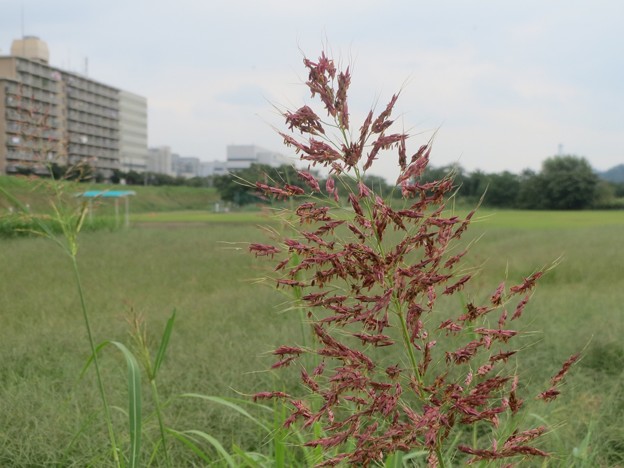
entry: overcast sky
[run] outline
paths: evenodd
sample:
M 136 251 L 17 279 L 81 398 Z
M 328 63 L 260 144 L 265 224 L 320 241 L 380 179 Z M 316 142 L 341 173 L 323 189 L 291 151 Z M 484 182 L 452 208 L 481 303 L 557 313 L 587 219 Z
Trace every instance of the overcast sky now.
M 375 102 L 379 111 L 396 90 L 404 88 L 396 108 L 399 125 L 413 134 L 412 152 L 437 129 L 431 163 L 436 167 L 457 162 L 468 170 L 520 172 L 524 168 L 539 169 L 542 160 L 559 152 L 584 156 L 600 171 L 624 162 L 624 3 L 620 0 L 427 1 L 253 0 L 0 0 L 0 54 L 8 55 L 12 40 L 22 35 L 22 9 L 24 34 L 38 36 L 49 44 L 51 65 L 83 73 L 88 58 L 88 75 L 93 79 L 148 97 L 149 146 L 169 145 L 175 153 L 207 160 L 224 160 L 227 144 L 254 144 L 290 155 L 271 126 L 283 126 L 273 106 L 297 107 L 311 101 L 302 83 L 306 79 L 301 53 L 315 59 L 326 45 L 336 60 L 352 66 L 352 121 L 355 125 Z M 395 159 L 380 163 L 377 174 L 394 177 Z

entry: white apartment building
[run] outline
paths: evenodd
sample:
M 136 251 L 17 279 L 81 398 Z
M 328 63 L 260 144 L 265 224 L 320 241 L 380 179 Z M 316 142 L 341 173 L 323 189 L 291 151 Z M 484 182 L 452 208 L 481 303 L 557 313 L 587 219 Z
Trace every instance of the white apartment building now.
M 146 98 L 123 90 L 119 94 L 119 153 L 121 170 L 125 172 L 132 171 L 143 173 L 148 170 L 147 122 L 147 102 Z
M 173 155 L 169 146 L 159 146 L 161 147 L 149 148 L 148 153 L 147 171 L 149 172 L 163 174 L 172 176 L 176 175 L 173 169 Z
M 200 161 L 199 176 L 202 177 L 207 177 L 215 175 L 224 175 L 228 173 L 226 162 L 220 161 Z
M 121 155 L 122 145 L 130 163 L 140 165 L 147 151 L 147 99 L 94 80 L 86 76 L 57 68 L 49 64 L 49 51 L 46 43 L 35 36 L 26 36 L 13 42 L 10 56 L 0 56 L 0 173 L 15 173 L 27 167 L 41 172 L 47 163 L 71 164 L 89 163 L 97 174 L 105 178 L 111 177 L 115 169 L 122 169 Z

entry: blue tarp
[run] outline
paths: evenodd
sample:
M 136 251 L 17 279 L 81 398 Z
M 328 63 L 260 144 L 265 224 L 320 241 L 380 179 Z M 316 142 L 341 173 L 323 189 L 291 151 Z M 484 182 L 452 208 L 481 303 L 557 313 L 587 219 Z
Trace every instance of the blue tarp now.
M 77 194 L 78 197 L 93 198 L 99 197 L 104 198 L 121 198 L 137 194 L 133 191 L 106 190 L 102 191 L 92 190 Z
M 92 205 L 93 203 L 91 199 L 104 198 L 110 198 L 114 200 L 116 225 L 119 225 L 119 199 L 124 199 L 125 210 L 124 223 L 127 228 L 129 225 L 129 199 L 128 197 L 136 194 L 136 192 L 128 190 L 92 190 L 76 194 L 76 197 L 88 198 L 89 210 L 88 210 L 90 219 L 92 219 L 93 214 Z

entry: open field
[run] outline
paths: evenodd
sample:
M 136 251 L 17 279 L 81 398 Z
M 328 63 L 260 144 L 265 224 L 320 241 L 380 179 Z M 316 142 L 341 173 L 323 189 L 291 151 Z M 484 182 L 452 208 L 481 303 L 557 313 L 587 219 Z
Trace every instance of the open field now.
M 160 380 L 162 398 L 170 401 L 165 417 L 168 424 L 178 429 L 200 429 L 217 437 L 228 447 L 232 442 L 261 450 L 263 442 L 252 425 L 232 412 L 210 404 L 172 398 L 182 392 L 196 392 L 209 395 L 231 396 L 291 385 L 266 370 L 273 361 L 266 353 L 279 344 L 295 344 L 300 340 L 299 317 L 283 311 L 285 296 L 253 281 L 269 266 L 246 253 L 246 243 L 264 238 L 254 225 L 267 220 L 254 214 L 218 214 L 185 212 L 135 216 L 140 226 L 126 231 L 84 233 L 78 257 L 97 341 L 112 339 L 130 344 L 126 319 L 137 313 L 145 317 L 150 336 L 156 341 L 174 307 L 179 312 Z M 548 466 L 622 466 L 624 462 L 624 388 L 622 382 L 624 366 L 624 248 L 624 215 L 620 212 L 519 212 L 482 210 L 468 237 L 481 239 L 473 246 L 467 263 L 483 268 L 465 294 L 481 299 L 488 296 L 508 272 L 510 284 L 560 258 L 562 263 L 544 277 L 525 312 L 520 369 L 530 376 L 521 390 L 536 420 L 546 420 L 554 429 L 543 448 L 557 453 Z M 0 466 L 104 466 L 107 445 L 92 368 L 81 380 L 79 375 L 88 357 L 88 348 L 69 263 L 52 244 L 42 239 L 0 239 L 0 357 Z M 530 397 L 545 389 L 546 383 L 569 355 L 582 349 L 584 358 L 570 373 L 561 398 L 547 407 Z M 103 355 L 104 374 L 115 406 L 126 407 L 125 368 L 122 357 L 107 349 Z M 203 466 L 188 450 L 173 444 L 177 466 Z M 156 421 L 150 420 L 144 428 L 146 445 L 156 440 Z M 123 414 L 116 412 L 116 419 L 123 433 Z
M 189 211 L 182 211 L 150 212 L 134 214 L 130 217 L 133 223 L 148 223 L 152 224 L 167 223 L 208 223 L 212 224 L 249 223 L 261 223 L 267 221 L 267 212 L 253 211 L 218 213 L 207 211 L 187 210 Z
M 482 226 L 486 229 L 503 228 L 529 230 L 540 229 L 575 229 L 610 226 L 615 225 L 624 226 L 624 212 L 615 210 L 571 211 L 542 211 L 500 210 L 483 208 L 479 210 L 473 222 L 473 226 Z M 141 223 L 182 223 L 186 222 L 207 223 L 258 223 L 267 222 L 267 215 L 271 211 L 267 209 L 241 212 L 223 213 L 217 213 L 205 210 L 143 212 L 131 215 L 131 221 Z M 458 215 L 467 215 L 468 209 L 456 210 Z

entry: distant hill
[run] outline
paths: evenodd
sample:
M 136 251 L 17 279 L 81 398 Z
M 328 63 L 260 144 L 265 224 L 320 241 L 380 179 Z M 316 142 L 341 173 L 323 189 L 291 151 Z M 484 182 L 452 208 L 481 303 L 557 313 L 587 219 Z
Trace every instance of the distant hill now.
M 602 179 L 612 182 L 620 183 L 624 183 L 624 164 L 620 164 L 611 168 L 606 171 L 602 172 L 598 172 L 598 176 Z

